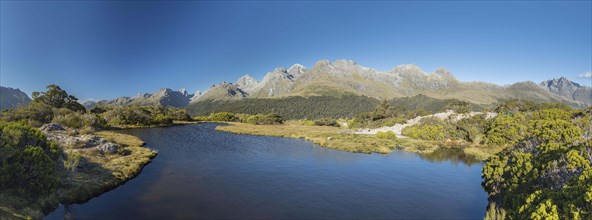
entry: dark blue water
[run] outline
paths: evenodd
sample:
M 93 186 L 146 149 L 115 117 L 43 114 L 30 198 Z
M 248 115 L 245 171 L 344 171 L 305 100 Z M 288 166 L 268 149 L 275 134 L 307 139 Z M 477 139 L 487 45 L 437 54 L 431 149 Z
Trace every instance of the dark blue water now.
M 256 218 L 275 219 L 353 219 L 411 219 L 483 219 L 488 198 L 480 185 L 481 165 L 453 157 L 449 160 L 442 159 L 442 155 L 422 157 L 413 153 L 395 151 L 388 155 L 351 153 L 323 148 L 302 139 L 294 139 L 233 134 L 215 131 L 216 124 L 197 124 L 176 127 L 129 130 L 125 132 L 139 137 L 146 142 L 148 147 L 159 150 L 159 155 L 143 171 L 138 177 L 117 188 L 83 204 L 68 205 L 67 209 L 76 219 L 184 219 L 211 218 L 250 219 Z M 67 207 L 61 206 L 45 218 L 50 219 L 63 219 Z

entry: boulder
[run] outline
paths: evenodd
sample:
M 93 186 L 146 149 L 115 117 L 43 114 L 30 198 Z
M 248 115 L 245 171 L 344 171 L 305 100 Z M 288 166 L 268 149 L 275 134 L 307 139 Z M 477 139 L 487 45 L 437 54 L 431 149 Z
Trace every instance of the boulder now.
M 108 142 L 100 144 L 95 147 L 99 152 L 106 154 L 106 153 L 111 154 L 116 152 L 117 150 L 117 146 L 115 144 Z
M 50 124 L 45 124 L 41 126 L 40 130 L 46 132 L 50 131 L 65 130 L 62 126 L 56 123 L 48 123 Z

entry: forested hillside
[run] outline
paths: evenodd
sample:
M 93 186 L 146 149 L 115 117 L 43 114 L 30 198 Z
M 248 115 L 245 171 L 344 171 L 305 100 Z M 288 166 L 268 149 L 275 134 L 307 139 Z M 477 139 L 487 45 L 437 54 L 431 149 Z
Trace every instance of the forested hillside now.
M 196 102 L 187 107 L 187 112 L 192 116 L 206 116 L 218 112 L 227 112 L 249 114 L 277 114 L 286 119 L 309 119 L 332 118 L 352 118 L 363 112 L 371 112 L 379 104 L 379 100 L 364 96 L 348 95 L 338 97 L 332 96 L 318 96 L 304 97 L 296 96 L 281 98 L 277 98 L 243 99 L 231 101 L 214 101 L 212 100 Z M 440 112 L 459 100 L 453 99 L 438 99 L 422 95 L 412 96 L 414 97 L 395 98 L 389 101 L 390 105 L 406 111 L 422 110 L 432 113 Z M 482 106 L 474 104 L 470 104 L 470 108 L 474 111 L 483 110 Z
M 277 114 L 286 119 L 308 119 L 331 118 L 342 118 L 351 117 L 362 112 L 367 112 L 372 110 L 379 102 L 375 99 L 363 96 L 356 96 L 350 95 L 341 97 L 325 96 L 299 97 L 273 98 L 251 99 L 244 99 L 233 101 L 202 101 L 191 104 L 187 109 L 188 114 L 192 116 L 204 116 L 219 112 L 227 112 L 249 114 Z

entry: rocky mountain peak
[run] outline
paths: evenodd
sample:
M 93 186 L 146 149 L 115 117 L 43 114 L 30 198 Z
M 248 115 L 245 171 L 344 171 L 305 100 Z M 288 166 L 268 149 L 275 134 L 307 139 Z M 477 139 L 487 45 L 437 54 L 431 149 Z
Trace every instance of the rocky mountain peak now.
M 182 95 L 187 97 L 190 96 L 190 95 L 185 88 L 182 88 L 177 91 L 182 94 Z
M 136 97 L 133 97 L 137 99 L 140 98 L 150 98 L 148 97 L 152 96 L 152 94 L 146 93 L 138 93 Z
M 259 83 L 256 79 L 251 76 L 247 74 L 239 78 L 235 84 L 241 89 L 248 92 L 252 91 L 257 85 Z
M 337 61 L 333 62 L 335 65 L 352 66 L 354 66 L 358 64 L 355 61 L 351 60 L 339 59 L 341 60 L 335 60 Z
M 415 64 L 401 64 L 403 65 L 399 65 L 392 69 L 390 72 L 397 73 L 419 73 L 425 75 L 425 72 Z
M 278 67 L 274 69 L 273 73 L 287 73 L 287 70 L 283 67 Z
M 588 105 L 592 104 L 592 88 L 580 85 L 580 84 L 573 82 L 569 80 L 565 77 L 561 77 L 557 79 L 553 79 L 541 82 L 539 85 L 547 90 L 552 93 L 565 97 L 569 98 L 571 100 L 579 101 Z
M 288 73 L 296 78 L 301 75 L 308 70 L 307 69 L 307 68 L 300 64 L 293 64 L 287 71 Z
M 173 90 L 168 88 L 162 88 L 157 92 L 153 94 L 156 96 L 163 96 L 168 94 L 172 92 L 173 92 Z
M 432 74 L 434 76 L 438 77 L 439 79 L 446 80 L 456 81 L 456 79 L 454 75 L 446 69 L 442 67 L 437 68 Z
M 577 83 L 573 82 L 569 80 L 565 77 L 561 77 L 558 79 L 553 78 L 555 79 L 545 81 L 540 84 L 542 85 L 546 84 L 547 87 L 573 87 L 579 87 L 581 86 Z

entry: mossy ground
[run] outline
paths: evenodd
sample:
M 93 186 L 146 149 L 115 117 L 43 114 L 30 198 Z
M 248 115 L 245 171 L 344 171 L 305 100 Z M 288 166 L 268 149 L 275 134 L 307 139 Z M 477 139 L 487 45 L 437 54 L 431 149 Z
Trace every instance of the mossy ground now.
M 145 144 L 138 138 L 134 136 L 108 131 L 101 131 L 94 134 L 100 137 L 116 144 L 120 147 L 116 153 L 103 155 L 94 150 L 78 150 L 81 156 L 81 160 L 78 172 L 74 173 L 70 172 L 66 174 L 66 179 L 62 183 L 60 195 L 60 202 L 65 203 L 83 202 L 95 196 L 118 186 L 139 174 L 144 165 L 148 164 L 158 153 L 154 150 L 142 146 Z
M 218 126 L 216 130 L 239 134 L 243 134 L 297 138 L 302 138 L 325 147 L 349 152 L 366 153 L 378 153 L 387 154 L 396 149 L 419 153 L 430 153 L 441 147 L 461 147 L 466 154 L 475 156 L 478 160 L 483 160 L 502 149 L 488 147 L 480 145 L 472 145 L 465 142 L 458 142 L 450 141 L 446 142 L 436 141 L 427 141 L 408 138 L 399 138 L 393 139 L 379 138 L 375 135 L 354 134 L 352 130 L 344 128 L 325 126 L 308 126 L 296 121 L 290 121 L 280 125 L 255 125 L 243 123 L 232 122 L 224 126 Z

